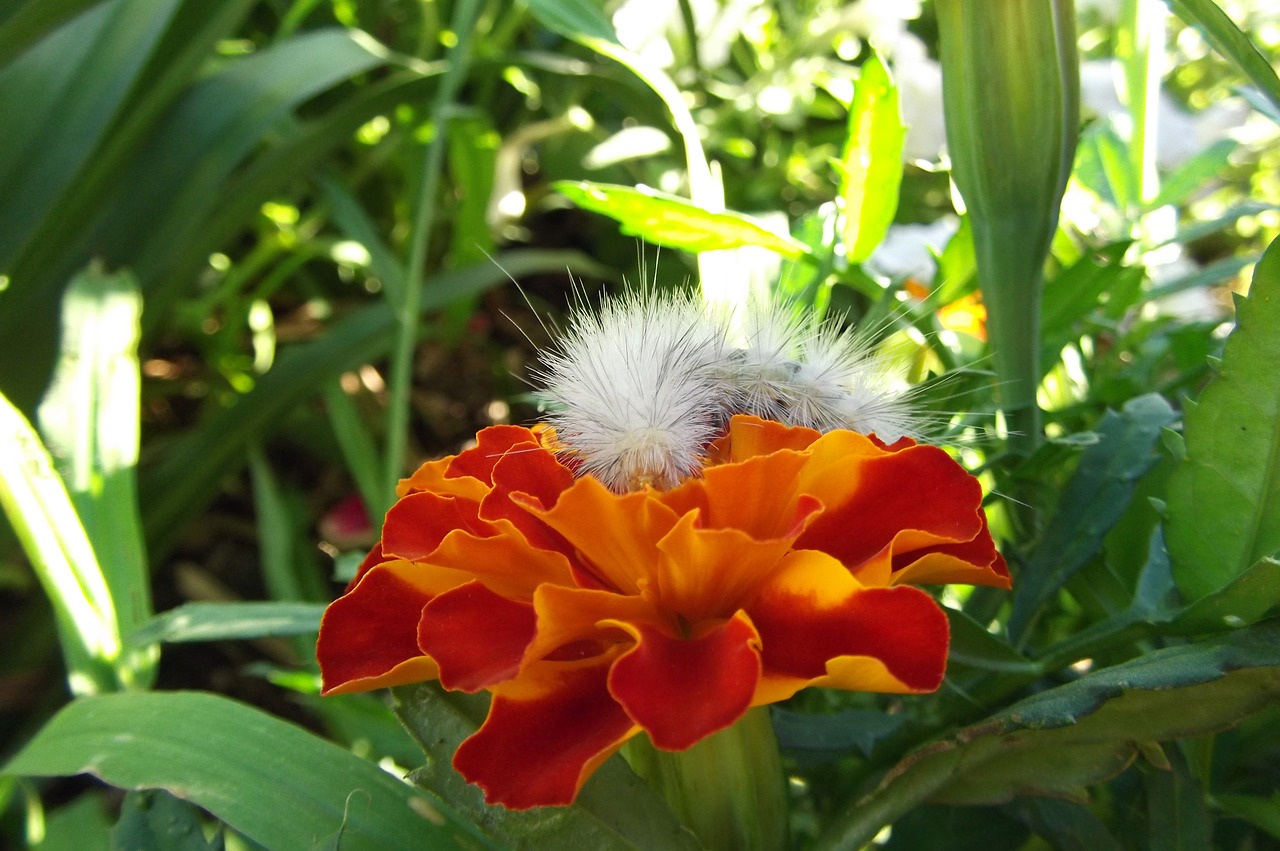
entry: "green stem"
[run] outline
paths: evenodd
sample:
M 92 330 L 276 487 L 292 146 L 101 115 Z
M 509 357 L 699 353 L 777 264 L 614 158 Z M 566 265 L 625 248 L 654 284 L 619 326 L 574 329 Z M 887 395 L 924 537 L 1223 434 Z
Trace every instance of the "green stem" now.
M 449 67 L 442 80 L 431 109 L 433 135 L 426 149 L 415 220 L 409 245 L 403 297 L 399 307 L 389 380 L 388 425 L 383 487 L 390 494 L 402 474 L 408 434 L 413 357 L 418 337 L 421 291 L 430 235 L 434 225 L 438 194 L 447 143 L 447 122 L 458 92 L 468 72 L 474 24 L 480 8 L 479 0 L 458 0 L 450 26 L 458 41 L 449 55 Z
M 631 740 L 624 752 L 633 770 L 662 794 L 682 822 L 698 837 L 708 851 L 769 851 L 786 847 L 787 827 L 785 776 L 767 707 L 753 708 L 733 726 L 709 737 L 683 752 L 660 751 L 643 735 Z

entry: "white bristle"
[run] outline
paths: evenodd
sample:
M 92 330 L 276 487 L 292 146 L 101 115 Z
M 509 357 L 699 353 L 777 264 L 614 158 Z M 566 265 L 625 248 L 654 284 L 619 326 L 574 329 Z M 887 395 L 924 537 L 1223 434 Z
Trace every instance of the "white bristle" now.
M 708 445 L 721 434 L 728 417 L 740 412 L 821 431 L 847 429 L 875 435 L 889 443 L 904 435 L 919 437 L 920 431 L 910 403 L 912 390 L 895 382 L 866 335 L 851 331 L 834 321 L 818 322 L 790 305 L 753 305 L 740 317 L 721 317 L 692 295 L 667 293 L 648 286 L 603 302 L 598 312 L 576 308 L 554 350 L 544 355 L 540 374 L 551 409 L 546 419 L 554 427 L 566 461 L 619 493 L 647 486 L 666 488 L 700 472 Z
M 598 314 L 581 307 L 573 313 L 556 349 L 545 356 L 541 374 L 552 410 L 547 417 L 569 462 L 619 493 L 645 486 L 670 487 L 700 470 L 707 445 L 717 436 L 723 422 L 722 388 L 714 373 L 723 359 L 724 332 L 693 295 L 670 294 L 646 287 L 603 302 Z

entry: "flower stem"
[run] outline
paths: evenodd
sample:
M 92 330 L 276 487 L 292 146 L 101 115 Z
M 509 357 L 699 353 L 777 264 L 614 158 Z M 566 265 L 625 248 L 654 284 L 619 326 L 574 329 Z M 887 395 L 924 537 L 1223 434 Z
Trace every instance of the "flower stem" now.
M 737 724 L 710 737 L 681 753 L 656 749 L 645 735 L 634 738 L 623 751 L 633 770 L 662 794 L 681 821 L 696 834 L 708 851 L 771 851 L 787 846 L 786 784 L 778 747 L 766 706 L 750 710 Z

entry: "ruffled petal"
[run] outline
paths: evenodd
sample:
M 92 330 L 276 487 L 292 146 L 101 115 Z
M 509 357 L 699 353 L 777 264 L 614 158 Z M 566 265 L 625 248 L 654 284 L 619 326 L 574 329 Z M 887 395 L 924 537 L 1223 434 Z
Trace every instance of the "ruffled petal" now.
M 678 518 L 675 513 L 653 497 L 651 492 L 641 491 L 619 495 L 611 492 L 595 478 L 583 477 L 562 493 L 553 508 L 545 510 L 528 498 L 514 493 L 512 499 L 522 504 L 565 538 L 578 554 L 583 568 L 599 580 L 602 586 L 629 595 L 639 594 L 647 585 L 658 556 L 657 541 L 674 526 Z
M 656 596 L 661 608 L 691 623 L 730 616 L 756 595 L 759 587 L 790 549 L 794 536 L 760 540 L 736 529 L 699 529 L 698 514 L 684 515 L 658 545 L 661 555 L 655 564 Z M 811 513 L 820 507 L 816 502 L 805 499 Z
M 567 558 L 560 552 L 532 547 L 509 521 L 499 520 L 490 524 L 492 534 L 487 537 L 477 537 L 461 529 L 447 535 L 430 557 L 430 565 L 466 572 L 484 580 L 489 587 L 503 595 L 526 600 L 531 599 L 534 589 L 544 583 L 573 584 L 573 571 Z
M 529 660 L 537 660 L 550 657 L 566 658 L 566 653 L 583 657 L 600 654 L 620 644 L 629 644 L 633 641 L 628 634 L 613 624 L 619 621 L 660 626 L 668 623 L 668 619 L 657 610 L 651 600 L 636 596 L 628 596 L 600 590 L 565 587 L 547 584 L 538 588 L 534 596 L 534 607 L 537 618 L 537 636 L 526 652 Z
M 607 680 L 610 658 L 585 664 L 543 662 L 530 666 L 521 677 L 496 686 L 488 717 L 480 729 L 459 746 L 452 764 L 469 781 L 484 789 L 486 802 L 514 809 L 571 804 L 586 778 L 639 729 L 608 691 Z
M 973 541 L 933 547 L 895 557 L 892 584 L 964 584 L 989 586 L 1011 589 L 1012 581 L 1005 560 L 996 549 L 990 533 L 984 522 L 983 529 Z
M 447 466 L 445 474 L 447 478 L 471 477 L 492 486 L 494 467 L 511 452 L 532 449 L 542 451 L 537 436 L 527 428 L 510 425 L 498 425 L 483 429 L 477 435 L 477 445 L 453 457 Z
M 658 748 L 677 751 L 687 749 L 698 741 L 735 723 L 750 708 L 761 673 L 759 638 L 749 619 L 740 612 L 728 621 L 689 638 L 674 637 L 663 630 L 644 625 L 616 623 L 634 637 L 637 644 L 613 664 L 608 680 L 610 691 L 627 712 L 645 730 Z
M 518 673 L 526 648 L 534 637 L 535 619 L 533 605 L 507 599 L 486 588 L 482 583 L 473 581 L 436 596 L 424 606 L 417 629 L 417 643 L 437 664 L 441 684 L 447 689 L 474 692 L 511 678 Z
M 729 528 L 741 530 L 759 539 L 793 537 L 801 532 L 798 523 L 804 518 L 797 516 L 802 510 L 798 504 L 798 477 L 808 461 L 805 455 L 784 449 L 767 456 L 757 456 L 741 463 L 709 467 L 701 479 L 692 479 L 675 489 L 660 495 L 660 500 L 678 514 L 684 515 L 696 511 L 699 515 L 699 525 L 709 528 Z M 814 508 L 807 505 L 803 510 L 805 518 Z
M 425 570 L 412 562 L 397 560 L 382 563 L 370 569 L 350 592 L 329 605 L 322 620 L 317 645 L 317 657 L 322 671 L 322 694 L 353 692 L 434 679 L 438 672 L 435 663 L 423 653 L 417 642 L 417 624 L 423 609 L 432 598 L 457 584 L 455 575 Z
M 428 492 L 415 492 L 399 499 L 386 515 L 382 535 L 381 548 L 386 554 L 411 561 L 424 559 L 431 555 L 449 533 L 461 529 L 480 536 L 493 534 L 478 516 L 479 504 L 452 496 Z
M 816 549 L 834 556 L 853 570 L 894 543 L 893 555 L 935 545 L 971 541 L 983 530 L 980 484 L 942 450 L 932 446 L 914 445 L 897 452 L 882 454 L 867 442 L 874 455 L 863 455 L 841 450 L 862 436 L 851 432 L 832 432 L 815 444 L 801 489 L 822 501 L 826 510 L 812 521 L 796 543 L 797 548 Z
M 480 516 L 487 521 L 505 520 L 513 524 L 530 544 L 541 549 L 568 551 L 568 547 L 562 537 L 529 512 L 529 508 L 545 509 L 555 504 L 561 493 L 574 483 L 573 474 L 546 449 L 522 447 L 500 459 L 492 468 L 494 487 L 481 503 Z M 513 501 L 513 496 L 519 495 L 519 502 Z
M 777 422 L 748 415 L 735 415 L 730 420 L 726 436 L 715 442 L 712 447 L 711 458 L 713 463 L 736 463 L 758 456 L 771 454 L 782 449 L 798 451 L 804 450 L 821 437 L 821 432 L 801 426 L 787 426 Z
M 766 695 L 774 701 L 809 685 L 866 691 L 927 692 L 936 689 L 944 674 L 949 633 L 947 619 L 935 601 L 923 592 L 911 587 L 871 588 L 862 585 L 838 561 L 820 552 L 798 551 L 788 555 L 747 611 L 761 636 Z

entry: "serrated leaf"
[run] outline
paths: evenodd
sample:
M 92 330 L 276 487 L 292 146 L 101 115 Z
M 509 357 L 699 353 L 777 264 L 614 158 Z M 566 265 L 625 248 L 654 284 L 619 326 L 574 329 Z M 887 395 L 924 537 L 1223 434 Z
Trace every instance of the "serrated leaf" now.
M 487 696 L 443 691 L 436 682 L 393 688 L 397 715 L 427 755 L 426 766 L 411 773 L 410 780 L 450 803 L 494 840 L 513 849 L 572 848 L 641 851 L 652 848 L 694 851 L 702 846 L 676 819 L 664 801 L 629 769 L 620 756 L 614 756 L 590 777 L 573 806 L 517 811 L 485 804 L 479 788 L 470 785 L 452 768 L 451 760 L 459 744 L 479 727 L 487 714 Z
M 620 223 L 622 232 L 662 246 L 697 252 L 752 246 L 766 248 L 790 259 L 799 259 L 808 255 L 808 246 L 790 236 L 769 230 L 745 215 L 731 212 L 713 212 L 696 205 L 690 201 L 645 187 L 633 187 L 584 181 L 559 181 L 552 187 L 579 207 L 606 215 Z
M 839 162 L 840 192 L 844 208 L 843 242 L 849 263 L 860 263 L 867 259 L 884 238 L 896 212 L 902 175 L 902 156 L 906 130 L 901 117 L 897 88 L 880 58 L 874 55 L 862 65 L 850 111 L 845 149 Z
M 1165 648 L 1030 697 L 942 741 L 922 746 L 889 772 L 879 789 L 867 797 L 834 828 L 842 847 L 856 847 L 872 838 L 889 818 L 926 799 L 958 803 L 998 803 L 1029 792 L 1079 799 L 1087 786 L 1111 777 L 1144 750 L 1145 743 L 1199 735 L 1224 729 L 1280 699 L 1280 621 L 1273 620 L 1204 642 Z
M 253 841 L 274 851 L 307 851 L 337 836 L 344 851 L 383 851 L 491 847 L 476 830 L 444 812 L 442 803 L 424 798 L 420 792 L 367 761 L 292 724 L 236 701 L 201 692 L 117 693 L 75 701 L 60 710 L 3 769 L 4 773 L 40 777 L 92 774 L 109 784 L 127 789 L 163 789 L 206 810 Z
M 1236 628 L 1257 621 L 1280 604 L 1280 561 L 1267 557 L 1231 581 L 1223 588 L 1197 600 L 1181 612 L 1172 622 L 1177 631 L 1192 633 Z
M 1173 472 L 1168 486 L 1166 535 L 1176 581 L 1185 598 L 1192 601 L 1221 588 L 1259 560 L 1280 551 L 1280 371 L 1275 366 L 1280 363 L 1280 241 L 1271 243 L 1256 269 L 1249 297 L 1239 302 L 1236 327 L 1226 342 L 1220 371 L 1185 414 L 1186 458 Z
M 1166 401 L 1155 393 L 1129 400 L 1120 413 L 1108 411 L 1096 429 L 1100 440 L 1085 450 L 1077 468 L 1062 493 L 1056 513 L 1016 584 L 1013 613 L 1009 622 L 1009 633 L 1020 640 L 1030 627 L 1037 611 L 1099 550 L 1103 537 L 1124 513 L 1138 480 L 1160 459 L 1154 448 L 1164 428 L 1177 417 Z

